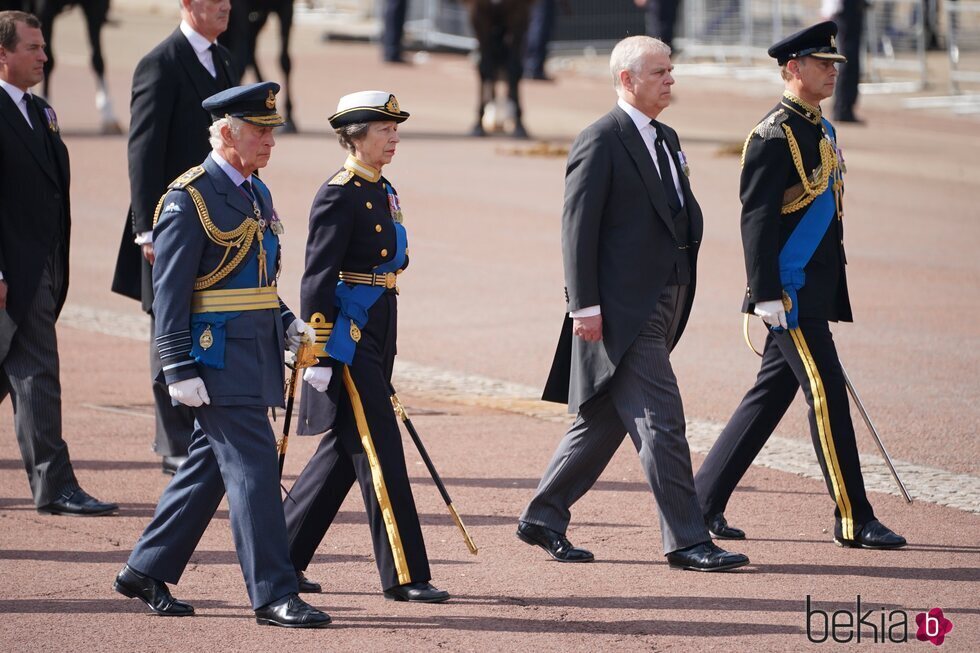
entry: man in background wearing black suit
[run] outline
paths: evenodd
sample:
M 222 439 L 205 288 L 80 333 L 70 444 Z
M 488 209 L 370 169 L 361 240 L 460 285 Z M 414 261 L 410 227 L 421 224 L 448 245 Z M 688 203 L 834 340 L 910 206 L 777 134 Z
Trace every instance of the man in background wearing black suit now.
M 80 515 L 108 514 L 118 509 L 117 505 L 98 501 L 79 488 L 62 435 L 60 374 L 55 323 L 67 295 L 70 227 L 69 183 L 70 175 L 68 152 L 60 137 L 56 114 L 46 102 L 28 91 L 43 79 L 44 41 L 37 17 L 21 11 L 0 11 L 0 231 L 0 313 L 3 317 L 3 346 L 0 352 L 0 401 L 9 394 L 13 408 L 15 430 L 37 510 L 42 513 Z
M 151 266 L 153 262 L 152 219 L 155 208 L 171 181 L 206 157 L 210 150 L 207 133 L 212 119 L 200 105 L 203 100 L 230 87 L 240 76 L 233 66 L 230 52 L 215 40 L 228 26 L 231 0 L 180 0 L 182 21 L 178 28 L 139 62 L 134 73 L 128 150 L 131 202 L 122 237 L 112 287 L 113 291 L 142 301 L 143 310 L 150 313 L 153 299 Z M 184 406 L 174 406 L 162 377 L 159 351 L 151 338 L 150 347 L 150 369 L 156 412 L 156 432 L 154 450 L 162 456 L 163 472 L 173 474 L 186 458 L 194 423 L 192 412 Z
M 533 498 L 521 517 L 516 536 L 529 544 L 540 546 L 559 562 L 585 562 L 593 559 L 591 552 L 572 546 L 565 536 L 572 505 L 592 487 L 628 433 L 636 449 L 659 510 L 663 550 L 671 567 L 716 572 L 748 564 L 747 556 L 727 552 L 714 545 L 704 524 L 695 490 L 681 398 L 669 356 L 682 333 L 693 303 L 698 249 L 704 220 L 687 178 L 689 170 L 675 130 L 655 120 L 670 103 L 673 81 L 669 47 L 661 40 L 637 35 L 618 42 L 610 57 L 610 70 L 619 100 L 615 108 L 579 134 L 568 157 L 562 227 L 562 244 L 568 312 L 543 399 L 565 403 L 577 417 L 555 452 Z

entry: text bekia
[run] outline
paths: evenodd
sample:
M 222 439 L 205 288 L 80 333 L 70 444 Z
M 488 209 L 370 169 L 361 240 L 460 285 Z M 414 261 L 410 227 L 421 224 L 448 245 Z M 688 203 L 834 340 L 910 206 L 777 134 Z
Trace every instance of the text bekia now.
M 830 612 L 812 607 L 811 596 L 806 595 L 806 632 L 809 642 L 822 643 L 830 640 L 841 643 L 869 641 L 873 643 L 902 643 L 908 641 L 908 616 L 904 610 L 896 609 L 888 611 L 884 608 L 872 609 L 862 612 L 861 596 L 857 595 L 854 610 L 838 610 Z

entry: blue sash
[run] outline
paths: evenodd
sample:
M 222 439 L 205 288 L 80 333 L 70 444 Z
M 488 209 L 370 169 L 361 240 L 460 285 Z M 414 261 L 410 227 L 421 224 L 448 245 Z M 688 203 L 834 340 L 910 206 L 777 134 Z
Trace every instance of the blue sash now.
M 225 365 L 226 322 L 239 316 L 242 312 L 205 312 L 191 315 L 192 357 L 201 364 L 214 369 L 224 369 Z M 257 241 L 245 262 L 240 268 L 238 272 L 227 278 L 226 282 L 219 287 L 223 289 L 257 288 L 259 277 Z M 264 231 L 262 244 L 266 254 L 266 279 L 275 280 L 280 238 L 268 228 Z M 257 192 L 257 197 L 264 217 L 266 207 L 272 207 L 271 196 L 264 184 L 254 183 L 253 187 Z M 202 334 L 209 329 L 211 334 L 211 344 L 205 349 L 200 342 Z
M 357 344 L 351 334 L 351 323 L 355 324 L 362 331 L 368 322 L 368 311 L 387 289 L 379 286 L 359 285 L 349 286 L 342 281 L 338 281 L 335 293 L 335 305 L 339 308 L 330 338 L 324 349 L 330 357 L 348 365 L 352 364 Z M 393 258 L 375 268 L 373 272 L 379 274 L 394 272 L 402 267 L 405 261 L 407 244 L 407 233 L 403 225 L 395 222 L 394 226 L 396 234 L 396 250 Z
M 834 176 L 830 177 L 826 190 L 815 198 L 800 221 L 787 240 L 779 254 L 780 279 L 784 291 L 791 301 L 792 307 L 787 313 L 787 324 L 790 329 L 799 328 L 799 311 L 797 291 L 804 287 L 806 281 L 804 269 L 809 262 L 824 236 L 836 213 L 836 205 L 834 185 Z M 836 153 L 836 146 L 833 127 L 826 119 L 822 119 L 824 125 L 827 130 Z

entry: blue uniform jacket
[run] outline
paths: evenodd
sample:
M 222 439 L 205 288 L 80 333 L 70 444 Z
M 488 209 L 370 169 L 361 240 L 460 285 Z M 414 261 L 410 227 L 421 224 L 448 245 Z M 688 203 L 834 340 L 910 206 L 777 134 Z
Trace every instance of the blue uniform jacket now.
M 225 255 L 225 248 L 211 241 L 202 224 L 190 195 L 185 189 L 172 189 L 165 197 L 161 214 L 152 232 L 156 258 L 153 268 L 155 334 L 163 363 L 162 373 L 168 384 L 198 376 L 204 381 L 213 405 L 238 405 L 283 406 L 284 331 L 295 318 L 280 299 L 280 308 L 239 312 L 226 322 L 224 368 L 217 369 L 200 364 L 192 358 L 191 303 L 195 279 L 214 270 Z M 212 223 L 222 231 L 233 231 L 247 218 L 253 216 L 251 204 L 219 166 L 209 157 L 203 162 L 204 174 L 189 182 L 204 198 Z M 270 249 L 268 237 L 265 242 L 270 281 L 274 280 L 279 248 Z M 263 212 L 267 220 L 272 214 L 271 195 L 265 193 Z M 249 257 L 257 256 L 257 239 L 251 246 Z M 220 282 L 210 289 L 219 289 L 224 285 Z

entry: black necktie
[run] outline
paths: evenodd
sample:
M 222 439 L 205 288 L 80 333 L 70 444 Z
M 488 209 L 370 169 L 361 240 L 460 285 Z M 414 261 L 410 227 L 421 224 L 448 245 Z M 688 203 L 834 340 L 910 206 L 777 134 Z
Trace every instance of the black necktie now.
M 230 87 L 231 85 L 225 72 L 217 46 L 217 43 L 212 43 L 208 49 L 211 52 L 212 62 L 215 72 L 215 79 L 221 87 L 226 88 Z
M 661 180 L 663 185 L 668 205 L 672 212 L 676 214 L 681 209 L 681 205 L 672 174 L 669 160 L 671 155 L 664 139 L 662 129 L 658 121 L 652 120 L 651 123 L 654 127 L 656 131 L 655 147 L 657 155 L 657 163 Z

